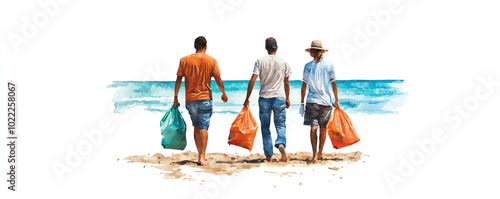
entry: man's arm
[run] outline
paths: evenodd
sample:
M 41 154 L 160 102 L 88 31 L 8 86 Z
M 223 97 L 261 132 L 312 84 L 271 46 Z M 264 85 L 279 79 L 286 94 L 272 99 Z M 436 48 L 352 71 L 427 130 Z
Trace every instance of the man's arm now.
M 246 99 L 243 105 L 243 106 L 247 106 L 249 103 L 249 99 L 251 95 L 252 89 L 253 91 L 254 84 L 258 76 L 259 75 L 253 74 L 249 82 L 247 90 L 247 94 Z
M 290 87 L 289 86 L 289 77 L 285 77 L 284 80 L 285 87 L 286 101 L 286 108 L 289 108 L 291 104 L 289 100 Z
M 338 98 L 337 90 L 336 81 L 332 81 L 334 82 L 331 82 L 333 91 L 334 93 L 335 99 L 335 103 L 333 103 L 333 106 L 336 108 L 338 108 L 339 105 Z
M 228 100 L 228 98 L 225 92 L 224 85 L 222 80 L 220 76 L 219 74 L 219 76 L 215 76 L 214 78 L 218 86 L 218 87 L 222 94 L 221 99 L 223 102 L 227 102 Z
M 174 99 L 174 106 L 177 106 L 178 104 L 178 95 L 182 81 L 183 76 L 177 76 L 176 82 L 175 84 Z

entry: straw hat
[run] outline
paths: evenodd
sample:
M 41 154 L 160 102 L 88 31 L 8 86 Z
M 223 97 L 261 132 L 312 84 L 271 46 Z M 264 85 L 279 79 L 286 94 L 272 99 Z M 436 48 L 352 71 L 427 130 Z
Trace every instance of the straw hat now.
M 325 52 L 329 51 L 327 49 L 323 49 L 322 46 L 322 42 L 319 40 L 314 40 L 313 42 L 312 40 L 311 47 L 306 49 L 305 50 L 305 51 L 310 52 L 311 50 L 312 49 L 323 50 L 321 51 Z

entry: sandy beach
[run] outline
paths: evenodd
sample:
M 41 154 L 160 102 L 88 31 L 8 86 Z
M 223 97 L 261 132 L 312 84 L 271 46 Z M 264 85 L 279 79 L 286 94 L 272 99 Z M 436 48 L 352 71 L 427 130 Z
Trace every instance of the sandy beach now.
M 265 173 L 283 176 L 288 175 L 297 174 L 293 167 L 300 167 L 332 165 L 332 162 L 358 162 L 362 157 L 362 152 L 341 153 L 323 154 L 323 159 L 314 164 L 310 160 L 313 153 L 307 152 L 287 153 L 289 161 L 285 162 L 278 162 L 280 155 L 275 154 L 273 157 L 273 162 L 265 162 L 265 156 L 261 154 L 252 154 L 248 156 L 243 156 L 220 153 L 209 153 L 206 155 L 207 159 L 207 164 L 203 166 L 199 166 L 196 162 L 197 153 L 189 151 L 169 156 L 165 156 L 159 153 L 152 155 L 146 155 L 128 156 L 125 160 L 131 163 L 145 163 L 144 168 L 147 166 L 162 170 L 166 179 L 176 179 L 180 178 L 190 180 L 196 180 L 191 176 L 195 176 L 191 173 L 187 173 L 180 167 L 191 167 L 199 170 L 199 172 L 204 172 L 219 175 L 232 175 L 250 169 L 264 165 L 268 167 L 284 167 L 281 172 L 265 171 Z M 328 167 L 332 170 L 336 170 L 341 169 L 338 167 Z M 291 167 L 287 167 L 289 164 Z
M 209 140 L 207 148 L 207 165 L 201 166 L 196 164 L 197 151 L 194 142 L 191 123 L 188 113 L 184 108 L 180 108 L 187 125 L 187 147 L 184 151 L 177 150 L 163 149 L 160 144 L 161 137 L 159 128 L 150 128 L 152 132 L 143 135 L 148 138 L 146 147 L 136 147 L 136 152 L 129 150 L 128 154 L 122 153 L 116 160 L 125 164 L 140 164 L 143 169 L 162 171 L 157 175 L 167 179 L 176 179 L 202 182 L 203 178 L 201 173 L 232 176 L 241 175 L 245 176 L 244 171 L 261 167 L 259 174 L 273 176 L 287 176 L 302 175 L 303 171 L 299 168 L 311 171 L 322 167 L 330 175 L 355 163 L 364 164 L 369 157 L 369 154 L 364 154 L 357 145 L 363 141 L 351 146 L 338 150 L 334 149 L 328 137 L 326 141 L 322 160 L 314 164 L 309 161 L 312 157 L 309 135 L 309 127 L 302 125 L 303 118 L 299 116 L 296 109 L 288 109 L 287 120 L 287 149 L 288 162 L 284 163 L 278 161 L 281 156 L 276 148 L 272 163 L 265 162 L 265 157 L 263 153 L 261 132 L 259 127 L 253 148 L 251 152 L 243 148 L 226 144 L 229 133 L 230 123 L 236 118 L 236 114 L 213 114 L 209 131 Z M 150 118 L 157 117 L 161 120 L 161 114 L 147 113 L 142 111 L 141 115 L 146 115 Z M 258 114 L 258 106 L 251 106 L 251 111 Z M 273 125 L 271 129 L 273 140 L 277 136 Z M 141 112 L 138 107 L 133 112 Z M 258 124 L 260 127 L 260 120 L 256 118 Z M 147 141 L 143 137 L 137 139 Z

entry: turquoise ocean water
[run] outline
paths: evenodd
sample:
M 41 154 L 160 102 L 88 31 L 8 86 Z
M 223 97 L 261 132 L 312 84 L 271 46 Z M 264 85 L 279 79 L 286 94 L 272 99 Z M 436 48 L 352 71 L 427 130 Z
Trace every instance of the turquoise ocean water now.
M 407 93 L 403 91 L 404 84 L 404 80 L 338 80 L 337 84 L 340 106 L 344 110 L 348 113 L 387 114 L 397 114 L 400 107 L 403 106 Z M 158 112 L 164 113 L 172 106 L 174 93 L 175 81 L 116 81 L 107 87 L 114 90 L 114 99 L 115 113 L 121 113 L 128 109 L 136 107 L 140 107 L 147 111 Z M 211 83 L 214 101 L 214 112 L 219 113 L 238 114 L 241 109 L 246 96 L 248 81 L 232 80 L 234 81 L 224 81 L 225 89 L 229 99 L 228 103 L 223 103 L 220 98 L 221 94 L 215 82 Z M 292 104 L 290 110 L 298 109 L 300 105 L 300 90 L 303 82 L 299 80 L 294 80 L 290 82 L 290 100 Z M 257 81 L 254 87 L 250 101 L 252 106 L 257 106 L 258 94 L 260 87 L 259 81 Z M 182 84 L 179 95 L 179 101 L 181 104 L 181 111 L 186 111 L 183 107 L 185 102 L 184 93 L 184 84 Z

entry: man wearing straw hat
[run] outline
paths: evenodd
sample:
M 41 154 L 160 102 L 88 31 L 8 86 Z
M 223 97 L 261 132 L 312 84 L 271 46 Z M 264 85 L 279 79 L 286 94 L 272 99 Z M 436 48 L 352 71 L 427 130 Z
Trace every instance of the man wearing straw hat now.
M 274 123 L 276 128 L 277 136 L 274 146 L 279 149 L 281 155 L 280 162 L 287 162 L 287 156 L 285 151 L 286 143 L 286 108 L 290 107 L 289 94 L 290 91 L 288 79 L 291 73 L 290 65 L 284 60 L 278 56 L 276 54 L 278 47 L 276 40 L 272 37 L 266 39 L 265 46 L 268 54 L 255 62 L 253 73 L 248 86 L 246 99 L 243 105 L 245 106 L 249 105 L 249 99 L 255 82 L 258 76 L 260 78 L 259 107 L 259 116 L 261 123 L 261 129 L 265 155 L 268 162 L 272 162 L 273 150 L 273 145 L 270 128 L 271 111 L 274 115 Z
M 318 159 L 322 159 L 322 152 L 326 137 L 327 130 L 326 126 L 332 113 L 332 107 L 338 107 L 338 99 L 335 73 L 333 64 L 327 61 L 323 60 L 323 53 L 329 51 L 322 48 L 322 42 L 318 40 L 314 40 L 311 44 L 311 47 L 305 50 L 315 59 L 305 65 L 303 73 L 303 82 L 301 92 L 301 105 L 299 112 L 304 118 L 304 125 L 308 125 L 311 126 L 310 136 L 313 152 L 312 163 L 316 163 Z M 319 146 L 319 152 L 317 152 L 317 140 L 318 142 L 317 132 L 318 126 L 320 127 Z M 331 83 L 335 99 L 332 98 L 329 88 L 329 83 Z M 304 100 L 307 88 L 309 86 L 306 104 L 304 104 Z

